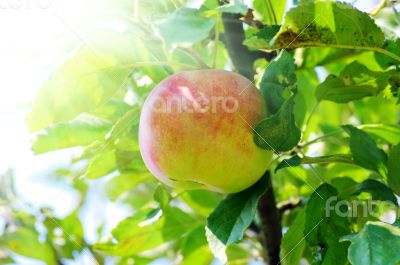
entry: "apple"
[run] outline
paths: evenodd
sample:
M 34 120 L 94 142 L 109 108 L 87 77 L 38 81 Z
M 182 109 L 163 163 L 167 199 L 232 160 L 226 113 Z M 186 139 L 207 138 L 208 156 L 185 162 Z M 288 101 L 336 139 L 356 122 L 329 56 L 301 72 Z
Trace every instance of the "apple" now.
M 241 191 L 249 187 L 259 180 L 271 162 L 272 152 L 257 147 L 253 140 L 253 128 L 263 119 L 267 116 L 265 103 L 258 89 L 247 79 L 239 74 L 227 71 L 210 69 L 206 70 L 188 71 L 175 74 L 160 82 L 152 91 L 144 103 L 140 119 L 139 130 L 139 141 L 141 154 L 146 165 L 153 175 L 165 184 L 175 187 L 186 189 L 205 189 L 223 193 L 233 193 Z

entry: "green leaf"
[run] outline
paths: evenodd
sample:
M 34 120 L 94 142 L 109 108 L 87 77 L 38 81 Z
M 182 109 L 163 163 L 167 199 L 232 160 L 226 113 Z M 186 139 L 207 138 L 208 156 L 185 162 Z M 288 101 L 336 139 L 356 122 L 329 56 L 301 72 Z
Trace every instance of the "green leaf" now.
M 58 264 L 56 259 L 55 254 L 50 244 L 46 242 L 39 242 L 39 234 L 35 231 L 25 228 L 19 228 L 10 234 L 6 234 L 6 239 L 5 237 L 7 247 L 13 252 L 23 256 L 40 260 L 45 262 L 49 265 L 54 265 Z
M 301 132 L 297 127 L 295 123 L 293 111 L 294 105 L 294 101 L 293 96 L 286 100 L 283 104 L 280 109 L 276 114 L 269 117 L 263 120 L 255 127 L 254 140 L 257 145 L 261 148 L 268 150 L 279 151 L 288 151 L 297 145 L 300 140 Z
M 300 68 L 311 69 L 317 66 L 342 65 L 342 63 L 346 63 L 348 59 L 353 60 L 364 51 L 349 49 L 332 48 L 322 47 L 310 47 L 304 51 L 303 57 L 303 61 Z
M 274 173 L 275 173 L 279 170 L 288 167 L 295 167 L 301 165 L 301 161 L 302 161 L 300 157 L 296 155 L 297 156 L 294 156 L 289 159 L 285 159 L 281 161 L 275 169 Z
M 390 149 L 388 156 L 387 164 L 388 168 L 388 183 L 391 188 L 395 191 L 397 195 L 400 195 L 400 144 L 398 144 Z
M 182 194 L 182 198 L 188 206 L 189 206 L 197 213 L 201 215 L 206 217 L 210 215 L 212 211 L 213 211 L 223 198 L 222 195 L 211 191 L 205 190 L 188 190 Z
M 183 257 L 182 265 L 206 265 L 211 264 L 214 258 L 208 247 L 206 238 L 205 233 L 205 226 L 200 226 L 188 234 L 183 241 L 181 249 Z
M 108 255 L 121 256 L 125 257 L 135 255 L 142 252 L 153 249 L 169 242 L 180 238 L 193 228 L 201 224 L 196 220 L 178 208 L 172 207 L 167 207 L 163 212 L 162 216 L 157 215 L 149 219 L 147 217 L 149 212 L 143 211 L 139 211 L 133 216 L 122 221 L 112 232 L 112 233 L 117 242 L 99 243 L 94 245 L 94 249 Z
M 149 173 L 135 172 L 129 172 L 131 173 L 126 173 L 120 174 L 114 177 L 105 184 L 105 193 L 108 198 L 113 201 L 117 200 L 120 196 L 124 194 L 136 186 L 150 179 L 153 176 Z
M 359 126 L 359 128 L 371 135 L 375 136 L 390 144 L 395 145 L 399 143 L 400 143 L 400 126 L 396 125 L 382 124 L 366 124 Z
M 36 138 L 32 144 L 32 150 L 37 154 L 43 153 L 60 149 L 78 146 L 84 146 L 92 143 L 97 140 L 102 140 L 112 127 L 111 123 L 105 120 L 94 117 L 95 116 L 86 115 L 69 122 L 58 123 L 48 128 L 36 135 Z
M 393 65 L 398 65 L 400 62 L 380 53 L 375 53 L 375 58 L 377 62 L 381 67 L 385 69 L 386 68 Z M 394 54 L 399 55 L 400 55 L 400 38 L 398 38 L 394 40 L 389 39 L 385 40 L 383 48 L 388 51 Z
M 84 244 L 84 232 L 83 227 L 78 217 L 77 213 L 79 212 L 75 211 L 63 219 L 61 219 L 50 217 L 46 218 L 43 223 L 46 227 L 48 232 L 48 236 L 49 240 L 51 240 L 53 248 L 55 249 L 58 255 L 70 259 L 74 259 L 74 252 L 81 252 L 84 250 L 80 247 Z M 63 239 L 65 243 L 61 245 L 54 242 L 60 241 L 58 240 Z M 61 228 L 61 234 L 58 232 Z
M 96 179 L 104 176 L 112 172 L 116 169 L 116 165 L 115 152 L 112 150 L 106 150 L 102 152 L 100 152 L 90 160 L 87 168 L 85 174 L 81 177 L 83 178 L 92 179 Z
M 352 265 L 397 265 L 400 261 L 400 228 L 380 222 L 368 222 L 361 230 L 358 234 L 346 236 L 342 240 L 351 242 L 349 249 L 348 258 Z
M 40 89 L 34 103 L 33 108 L 27 119 L 28 124 L 31 131 L 36 131 L 44 128 L 53 123 L 71 120 L 81 113 L 91 111 L 107 102 L 120 87 L 124 85 L 131 70 L 128 66 L 134 63 L 135 57 L 133 51 L 135 51 L 134 45 L 136 40 L 134 34 L 124 34 L 107 31 L 98 34 L 94 37 L 86 42 L 85 46 L 76 50 L 74 54 L 60 67 L 56 70 Z
M 80 159 L 90 159 L 86 173 L 83 177 L 91 179 L 100 178 L 117 169 L 122 173 L 143 173 L 147 172 L 144 163 L 139 154 L 138 139 L 137 135 L 140 111 L 139 107 L 135 105 L 123 116 L 116 122 L 104 141 L 96 142 L 85 150 Z
M 247 14 L 248 9 L 244 3 L 244 1 L 242 0 L 233 0 L 229 2 L 231 3 L 225 4 L 216 8 L 217 9 L 225 13 L 229 13 L 245 15 Z
M 226 263 L 227 259 L 225 251 L 226 247 L 241 240 L 246 229 L 251 223 L 255 215 L 259 200 L 264 193 L 271 187 L 267 187 L 267 177 L 265 176 L 254 185 L 248 189 L 238 193 L 228 195 L 216 208 L 207 219 L 206 230 L 207 238 L 212 252 L 221 262 Z
M 253 5 L 254 9 L 260 14 L 262 18 L 262 22 L 265 24 L 270 24 L 272 20 L 275 23 L 280 24 L 285 10 L 286 4 L 287 1 L 283 0 L 254 0 Z M 268 11 L 272 9 L 273 14 L 271 18 L 271 16 L 270 11 Z
M 208 37 L 210 30 L 214 27 L 215 21 L 206 17 L 202 17 L 200 12 L 196 9 L 184 7 L 177 9 L 164 20 L 159 24 L 157 26 L 161 35 L 166 42 L 170 44 L 175 43 L 192 43 L 197 42 L 203 40 Z
M 335 2 L 331 1 L 319 1 L 314 3 L 312 2 L 301 4 L 293 8 L 286 13 L 284 21 L 285 21 L 280 30 L 271 42 L 264 41 L 264 44 L 260 41 L 256 42 L 250 39 L 244 43 L 250 47 L 258 49 L 276 49 L 287 48 L 291 49 L 299 47 L 322 46 L 347 48 L 368 47 L 382 47 L 384 42 L 384 35 L 380 29 L 369 15 L 358 10 L 346 3 Z
M 356 190 L 353 194 L 354 195 L 358 195 L 362 193 L 363 192 L 367 192 L 371 194 L 374 200 L 389 201 L 395 204 L 396 205 L 398 204 L 396 196 L 394 195 L 392 190 L 384 184 L 383 183 L 376 180 L 370 179 L 368 179 L 359 184 Z
M 6 256 L 2 257 L 4 256 L 0 257 L 0 264 L 3 265 L 15 264 L 17 262 L 15 261 L 10 257 Z
M 111 98 L 107 103 L 101 106 L 90 112 L 93 115 L 100 118 L 114 122 L 115 122 L 121 117 L 128 111 L 133 107 L 121 100 L 115 98 Z
M 382 150 L 378 148 L 371 136 L 359 129 L 353 126 L 349 125 L 341 126 L 350 136 L 350 147 L 353 157 L 355 163 L 367 169 L 373 170 L 385 177 L 387 173 L 386 165 L 387 157 L 386 153 Z
M 269 113 L 273 114 L 277 113 L 283 104 L 285 100 L 282 94 L 285 88 L 292 86 L 296 83 L 295 66 L 293 57 L 287 51 L 283 51 L 265 68 L 263 76 L 260 82 L 260 90 L 265 100 Z
M 358 183 L 353 180 L 352 178 L 346 177 L 339 177 L 331 180 L 330 184 L 339 192 L 339 196 L 340 196 L 343 198 L 349 197 L 350 196 L 355 192 L 358 186 Z
M 316 97 L 318 101 L 327 100 L 339 103 L 346 103 L 350 101 L 357 100 L 362 98 L 376 95 L 388 85 L 389 74 L 388 73 L 372 71 L 356 61 L 354 61 L 341 72 L 339 77 L 333 75 L 329 75 L 324 82 L 319 85 L 316 90 Z
M 303 232 L 305 227 L 306 213 L 305 208 L 299 212 L 294 221 L 289 228 L 289 229 L 283 236 L 281 245 L 280 254 L 281 264 L 284 265 L 300 264 L 300 260 L 306 245 L 304 238 Z
M 350 233 L 349 224 L 345 217 L 340 217 L 334 209 L 338 199 L 337 194 L 338 196 L 337 190 L 328 184 L 322 184 L 311 196 L 307 204 L 306 215 L 306 219 L 304 233 L 307 242 L 312 246 L 319 247 L 319 252 L 316 256 L 321 256 L 323 265 L 334 264 L 345 264 L 347 259 L 347 245 L 339 242 L 341 237 Z
M 165 209 L 168 205 L 172 198 L 172 197 L 169 192 L 164 186 L 160 185 L 156 188 L 154 195 L 154 200 L 158 202 L 160 206 L 161 209 Z
M 138 105 L 135 105 L 127 112 L 121 117 L 119 119 L 114 125 L 110 133 L 110 135 L 107 139 L 108 142 L 112 142 L 130 132 L 131 131 L 132 131 L 136 134 L 130 136 L 132 140 L 137 142 L 138 140 L 137 133 L 138 135 L 138 128 L 140 117 L 140 109 Z

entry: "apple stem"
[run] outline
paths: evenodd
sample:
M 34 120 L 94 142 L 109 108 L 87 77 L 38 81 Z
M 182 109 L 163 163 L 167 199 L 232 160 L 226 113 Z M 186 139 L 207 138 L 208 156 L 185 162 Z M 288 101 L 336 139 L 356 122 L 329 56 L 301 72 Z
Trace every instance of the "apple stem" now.
M 222 13 L 222 20 L 225 31 L 222 39 L 228 51 L 231 60 L 235 69 L 242 75 L 253 81 L 255 73 L 254 66 L 254 61 L 263 57 L 269 61 L 277 54 L 274 52 L 269 54 L 258 51 L 250 51 L 247 47 L 242 44 L 245 38 L 242 21 L 240 20 L 241 14 Z M 266 259 L 270 265 L 275 265 L 280 264 L 279 252 L 282 235 L 282 230 L 279 211 L 277 208 L 269 170 L 264 175 L 268 180 L 268 189 L 259 201 L 258 212 L 261 222 L 261 229 L 259 232 L 262 243 L 264 247 Z M 223 0 L 218 2 L 223 5 Z

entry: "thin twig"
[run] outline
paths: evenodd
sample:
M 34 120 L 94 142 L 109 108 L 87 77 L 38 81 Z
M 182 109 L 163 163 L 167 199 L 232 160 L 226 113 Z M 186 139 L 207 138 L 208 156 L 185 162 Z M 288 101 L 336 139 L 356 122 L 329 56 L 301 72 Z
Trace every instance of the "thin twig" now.
M 190 49 L 183 47 L 178 47 L 176 48 L 184 52 L 190 56 L 198 65 L 199 67 L 203 69 L 207 69 L 210 68 L 204 60 L 196 53 Z
M 215 32 L 214 46 L 213 61 L 212 67 L 215 68 L 216 68 L 217 60 L 218 51 L 218 47 L 220 36 L 220 30 L 219 26 L 220 22 L 220 15 L 217 11 L 216 17 Z
M 318 101 L 314 106 L 309 115 L 307 120 L 304 125 L 302 133 L 302 138 L 305 137 L 306 133 L 306 131 L 315 112 L 319 105 L 320 101 Z
M 370 12 L 371 17 L 372 16 L 376 16 L 386 5 L 387 4 L 387 0 L 382 0 L 379 5 L 374 11 Z

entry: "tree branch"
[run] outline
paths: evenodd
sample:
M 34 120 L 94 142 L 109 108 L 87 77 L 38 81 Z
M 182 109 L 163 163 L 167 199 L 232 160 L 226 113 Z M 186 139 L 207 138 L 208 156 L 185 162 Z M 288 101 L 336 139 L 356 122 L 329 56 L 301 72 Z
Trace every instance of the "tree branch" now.
M 224 25 L 225 31 L 222 41 L 223 41 L 227 49 L 232 62 L 236 70 L 241 74 L 251 80 L 254 79 L 255 72 L 253 66 L 255 60 L 261 58 L 265 58 L 270 61 L 276 53 L 269 54 L 267 53 L 250 51 L 243 43 L 245 36 L 242 22 L 239 14 L 222 13 L 222 20 Z M 269 170 L 265 174 L 268 180 L 268 189 L 265 195 L 259 200 L 258 211 L 261 222 L 261 231 L 259 231 L 265 250 L 265 255 L 270 265 L 277 265 L 280 261 L 279 256 L 282 233 L 280 218 L 280 214 L 277 208 L 273 190 Z
M 269 54 L 264 52 L 258 51 L 250 51 L 247 47 L 242 44 L 245 40 L 245 36 L 242 21 L 240 20 L 241 14 L 222 13 L 222 19 L 225 31 L 222 37 L 222 40 L 225 45 L 227 49 L 232 62 L 237 71 L 250 80 L 253 80 L 255 72 L 253 68 L 254 61 L 257 59 L 264 58 L 268 59 Z
M 280 213 L 276 205 L 276 203 L 269 170 L 265 174 L 268 180 L 268 189 L 265 195 L 260 199 L 258 207 L 258 212 L 260 217 L 261 223 L 261 235 L 262 243 L 264 247 L 265 251 L 265 255 L 270 265 L 278 265 L 280 262 L 280 256 L 279 258 L 281 240 L 282 236 L 282 229 L 280 219 Z

